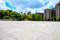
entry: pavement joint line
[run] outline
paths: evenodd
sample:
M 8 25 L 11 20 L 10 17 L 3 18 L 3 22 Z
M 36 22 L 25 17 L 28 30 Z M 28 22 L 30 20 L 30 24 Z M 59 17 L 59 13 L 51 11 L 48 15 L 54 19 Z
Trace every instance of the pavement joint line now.
M 25 30 L 28 31 L 36 32 L 44 34 L 48 34 L 49 33 L 45 33 L 40 31 L 36 31 L 32 30 L 34 31 L 30 30 Z
M 56 32 L 55 30 L 52 34 L 52 37 Z
M 42 38 L 41 34 L 36 40 L 39 40 L 40 38 L 41 36 Z
M 11 35 L 10 35 L 4 31 L 2 31 L 0 28 L 0 32 L 1 31 L 8 35 L 9 36 L 15 39 L 15 40 L 19 40 L 18 39 L 14 37 Z

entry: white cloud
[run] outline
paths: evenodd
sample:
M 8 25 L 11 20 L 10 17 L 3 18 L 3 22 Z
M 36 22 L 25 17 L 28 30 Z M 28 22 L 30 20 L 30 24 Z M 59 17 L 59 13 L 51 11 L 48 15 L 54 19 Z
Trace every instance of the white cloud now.
M 0 0 L 0 9 L 9 9 L 9 8 L 5 6 L 5 0 Z
M 16 10 L 14 11 L 21 12 L 22 10 L 23 12 L 31 11 L 33 14 L 34 12 L 44 12 L 44 9 L 46 9 L 46 8 L 50 8 L 50 6 L 52 6 L 53 5 L 53 8 L 56 5 L 57 2 L 60 1 L 60 0 L 34 0 L 32 1 L 32 0 L 0 0 L 0 9 L 10 9 L 10 8 L 8 8 L 7 6 L 5 6 L 5 2 L 7 1 L 8 2 L 11 4 L 16 7 Z M 33 6 L 34 5 L 35 6 L 35 3 L 37 4 L 36 1 L 39 1 L 41 4 L 44 5 L 44 6 L 41 7 L 37 7 L 37 8 L 30 8 L 29 6 Z M 33 3 L 34 2 L 35 2 L 33 5 L 30 4 L 31 2 Z M 48 2 L 48 4 L 45 5 L 46 2 Z M 40 5 L 39 3 L 38 5 Z M 28 7 L 27 5 L 29 5 Z M 26 4 L 27 3 L 27 4 Z

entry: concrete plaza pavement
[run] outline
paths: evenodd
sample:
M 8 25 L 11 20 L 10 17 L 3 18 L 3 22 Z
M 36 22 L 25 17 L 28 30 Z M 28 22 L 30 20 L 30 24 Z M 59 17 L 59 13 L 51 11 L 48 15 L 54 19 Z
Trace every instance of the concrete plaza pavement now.
M 0 40 L 60 40 L 60 22 L 47 22 L 43 21 L 45 22 L 41 21 L 0 21 Z

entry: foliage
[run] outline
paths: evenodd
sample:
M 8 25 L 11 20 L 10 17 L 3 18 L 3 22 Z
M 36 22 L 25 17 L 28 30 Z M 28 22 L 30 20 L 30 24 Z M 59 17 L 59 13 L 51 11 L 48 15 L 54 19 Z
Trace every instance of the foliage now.
M 42 21 L 44 19 L 38 14 L 32 14 L 32 20 L 38 21 Z
M 31 12 L 29 12 L 26 14 L 27 13 L 22 14 L 18 13 L 18 12 L 7 9 L 8 10 L 0 10 L 0 19 L 12 19 L 16 20 L 14 19 L 18 20 L 22 20 L 26 19 L 30 20 L 39 21 L 43 20 L 43 17 L 38 14 L 34 13 L 36 14 L 31 14 Z
M 27 14 L 25 13 L 22 15 L 24 19 L 27 19 Z
M 57 17 L 57 21 L 60 21 L 60 17 Z
M 49 18 L 48 21 L 60 21 L 60 17 L 51 17 L 53 18 Z
M 27 14 L 27 18 L 28 20 L 32 20 L 32 15 L 31 14 Z

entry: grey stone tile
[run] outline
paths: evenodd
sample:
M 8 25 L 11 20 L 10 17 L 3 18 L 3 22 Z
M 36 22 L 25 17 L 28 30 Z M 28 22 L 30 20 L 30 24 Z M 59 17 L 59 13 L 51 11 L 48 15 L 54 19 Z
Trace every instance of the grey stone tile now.
M 53 39 L 51 40 L 60 40 L 60 29 L 59 27 L 53 35 Z
M 26 21 L 22 21 L 18 22 L 20 21 L 16 22 L 12 21 L 8 22 L 10 21 L 6 22 L 7 21 L 4 22 L 0 22 L 0 30 L 3 30 L 1 31 L 0 32 L 0 40 L 60 40 L 60 23 L 58 22 L 36 22 Z M 3 32 L 2 33 L 2 31 L 3 31 Z M 4 32 L 5 32 L 5 33 L 4 34 Z
M 0 30 L 0 40 L 17 40 L 4 32 Z

